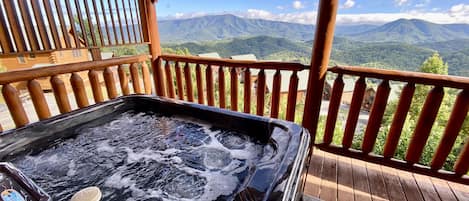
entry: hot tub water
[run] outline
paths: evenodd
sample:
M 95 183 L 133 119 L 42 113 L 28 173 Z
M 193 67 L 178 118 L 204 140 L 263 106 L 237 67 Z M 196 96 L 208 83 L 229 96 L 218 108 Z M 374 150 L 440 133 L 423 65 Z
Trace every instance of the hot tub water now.
M 39 152 L 14 158 L 11 162 L 53 197 L 54 200 L 69 200 L 73 193 L 87 186 L 99 186 L 103 192 L 103 200 L 228 200 L 232 199 L 242 186 L 248 182 L 256 167 L 263 163 L 275 157 L 278 147 L 271 143 L 267 144 L 260 144 L 250 137 L 241 133 L 212 127 L 206 123 L 182 117 L 165 117 L 152 113 L 146 113 L 127 112 L 119 115 L 109 122 L 99 126 L 78 129 L 77 134 L 72 138 L 55 142 L 52 146 Z

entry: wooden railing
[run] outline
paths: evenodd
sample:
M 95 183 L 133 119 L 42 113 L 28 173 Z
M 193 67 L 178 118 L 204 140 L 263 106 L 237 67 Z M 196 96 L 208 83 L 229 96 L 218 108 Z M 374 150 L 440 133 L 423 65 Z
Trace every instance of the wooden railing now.
M 191 56 L 163 55 L 159 57 L 153 70 L 155 83 L 159 95 L 182 100 L 215 106 L 222 108 L 228 108 L 234 111 L 241 111 L 247 113 L 254 113 L 261 116 L 265 115 L 275 118 L 279 117 L 281 93 L 282 72 L 290 71 L 291 75 L 289 79 L 289 87 L 286 106 L 285 119 L 290 121 L 294 121 L 298 89 L 298 72 L 307 69 L 307 66 L 297 63 L 244 61 L 227 59 L 204 58 Z M 266 71 L 273 72 L 270 107 L 266 103 Z M 239 96 L 243 96 L 243 105 L 240 105 Z M 251 82 L 251 76 L 256 76 L 256 82 Z M 244 79 L 242 89 L 240 89 L 240 79 Z M 229 92 L 227 92 L 227 86 L 229 82 Z M 251 110 L 255 103 L 256 107 Z M 229 94 L 229 101 L 226 99 Z
M 81 108 L 89 106 L 91 102 L 99 103 L 105 101 L 105 99 L 113 99 L 121 95 L 128 95 L 132 93 L 139 94 L 152 94 L 152 89 L 150 72 L 146 63 L 148 59 L 148 55 L 135 56 L 116 58 L 99 61 L 95 61 L 66 64 L 61 65 L 0 73 L 0 86 L 2 86 L 2 94 L 9 111 L 16 127 L 21 127 L 31 123 L 27 115 L 34 115 L 27 113 L 20 98 L 20 93 L 14 85 L 20 82 L 27 82 L 27 89 L 37 115 L 39 120 L 50 118 L 52 115 L 50 108 L 54 104 L 47 100 L 40 82 L 50 77 L 50 84 L 60 113 L 66 113 L 73 110 L 69 97 L 66 85 L 70 85 L 74 95 L 77 107 Z M 61 78 L 70 75 L 69 83 Z M 133 91 L 129 86 L 129 81 L 132 81 Z M 84 80 L 83 73 L 90 81 Z M 126 73 L 130 71 L 130 78 Z M 107 91 L 103 95 L 103 88 Z M 87 90 L 88 85 L 92 90 Z M 101 85 L 104 80 L 104 87 Z
M 37 53 L 58 50 L 99 47 L 132 44 L 139 44 L 149 42 L 148 35 L 146 13 L 146 3 L 142 0 L 76 0 L 72 1 L 48 0 L 32 0 L 30 1 L 18 0 L 12 1 L 4 1 L 0 6 L 0 55 L 5 55 L 31 53 Z
M 337 74 L 333 87 L 324 131 L 318 131 L 318 135 L 322 135 L 323 140 L 316 145 L 327 151 L 391 166 L 402 169 L 421 173 L 469 184 L 469 179 L 466 175 L 469 168 L 469 144 L 467 140 L 457 159 L 452 172 L 441 170 L 449 155 L 458 136 L 469 109 L 469 78 L 414 72 L 408 72 L 367 68 L 363 67 L 336 67 L 329 68 L 329 72 Z M 453 106 L 452 111 L 441 140 L 433 156 L 430 167 L 418 164 L 430 135 L 444 96 L 444 88 L 451 88 L 460 91 Z M 405 160 L 400 160 L 393 158 L 401 137 L 401 133 L 413 99 L 416 85 L 427 85 L 432 87 L 428 94 L 421 110 L 405 156 Z M 405 84 L 402 90 L 384 146 L 382 156 L 372 152 L 374 148 L 381 125 L 390 93 L 390 81 L 398 81 Z M 364 133 L 360 148 L 356 149 L 351 148 L 353 139 L 357 134 L 357 124 L 367 83 L 366 78 L 382 80 L 377 89 L 376 94 Z M 342 129 L 336 127 L 344 86 L 343 76 L 354 76 L 358 78 L 355 84 L 341 143 L 340 145 L 332 143 L 336 129 Z

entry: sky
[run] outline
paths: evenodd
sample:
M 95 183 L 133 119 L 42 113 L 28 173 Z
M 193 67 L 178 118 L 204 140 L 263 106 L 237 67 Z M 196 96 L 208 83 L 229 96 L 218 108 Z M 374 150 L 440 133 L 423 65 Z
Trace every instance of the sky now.
M 226 14 L 232 14 L 243 17 L 264 19 L 309 24 L 315 24 L 319 0 L 196 0 L 192 1 L 184 0 L 159 0 L 157 6 L 157 14 L 159 19 L 180 19 L 189 18 L 207 15 Z M 381 24 L 402 18 L 411 19 L 423 19 L 431 22 L 443 24 L 454 23 L 465 23 L 469 24 L 469 0 L 339 0 L 340 2 L 337 19 L 337 24 L 345 25 L 350 24 Z

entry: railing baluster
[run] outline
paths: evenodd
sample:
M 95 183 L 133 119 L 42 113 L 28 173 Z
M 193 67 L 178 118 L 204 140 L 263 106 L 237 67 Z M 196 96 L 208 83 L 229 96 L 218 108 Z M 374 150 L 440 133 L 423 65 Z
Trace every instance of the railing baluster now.
M 384 79 L 378 87 L 376 95 L 373 103 L 365 133 L 362 145 L 362 152 L 367 153 L 372 152 L 379 130 L 384 114 L 388 99 L 390 91 L 389 81 Z
M 454 171 L 456 175 L 461 176 L 467 174 L 469 169 L 469 142 L 466 142 L 466 143 L 463 149 L 460 153 L 456 162 L 454 166 Z
M 271 101 L 271 117 L 274 118 L 278 118 L 280 101 L 281 80 L 281 73 L 278 69 L 274 75 L 273 81 L 273 85 Z
M 450 116 L 443 135 L 435 154 L 432 160 L 431 167 L 433 170 L 437 170 L 441 168 L 444 164 L 448 155 L 449 155 L 463 124 L 468 112 L 469 108 L 469 90 L 464 90 L 460 92 L 456 99 Z
M 424 104 L 422 109 L 416 126 L 412 137 L 407 150 L 406 157 L 406 161 L 411 164 L 417 163 L 419 160 L 427 141 L 431 131 L 434 122 L 437 116 L 439 108 L 441 104 L 444 94 L 443 88 L 439 86 L 435 86 L 430 92 L 427 97 Z
M 130 95 L 129 82 L 129 80 L 125 71 L 124 66 L 125 65 L 119 65 L 118 68 L 118 72 L 119 80 L 122 92 L 125 95 Z
M 203 86 L 202 73 L 201 69 L 200 64 L 196 64 L 196 75 L 197 89 L 198 103 L 200 104 L 204 104 L 204 99 Z
M 225 108 L 226 106 L 226 102 L 225 85 L 225 79 L 224 70 L 222 66 L 221 65 L 218 69 L 219 93 L 219 104 L 220 108 Z
M 394 115 L 393 120 L 389 132 L 387 136 L 383 154 L 384 158 L 390 158 L 394 156 L 396 149 L 398 145 L 399 139 L 400 138 L 407 114 L 411 105 L 412 100 L 415 90 L 415 85 L 412 83 L 408 83 L 403 89 L 401 93 L 398 105 Z
M 22 127 L 28 124 L 29 122 L 28 118 L 19 96 L 19 92 L 16 89 L 16 88 L 9 84 L 5 84 L 7 85 L 3 85 L 2 93 L 7 106 L 12 117 L 17 128 Z
M 194 101 L 193 90 L 192 82 L 191 71 L 190 65 L 187 61 L 184 67 L 184 77 L 185 81 L 186 89 L 187 98 L 189 102 L 193 102 Z
M 150 73 L 148 67 L 148 66 L 144 60 L 141 64 L 141 68 L 142 72 L 143 82 L 144 86 L 145 94 L 150 95 L 152 94 L 152 88 L 151 84 Z M 160 90 L 163 90 L 164 92 L 164 88 Z
M 52 76 L 50 81 L 51 83 L 54 94 L 60 113 L 66 113 L 71 111 L 71 108 L 64 82 L 62 81 L 58 75 L 54 75 L 56 76 Z
M 31 17 L 28 11 L 27 4 L 26 6 L 26 1 L 20 1 L 22 0 L 18 1 L 17 1 L 21 14 L 20 14 L 22 17 L 23 23 L 30 47 L 32 51 L 36 51 L 40 49 L 39 48 L 38 40 L 36 37 L 34 27 L 33 29 L 34 26 L 31 21 Z M 59 17 L 62 21 L 62 16 L 60 15 L 61 13 L 59 12 Z
M 207 101 L 209 106 L 214 106 L 214 92 L 213 77 L 213 73 L 211 65 L 208 65 L 206 69 L 206 76 L 207 94 Z
M 344 86 L 344 83 L 342 78 L 343 76 L 342 74 L 338 74 L 338 75 L 334 82 L 332 90 L 331 95 L 328 111 L 326 123 L 324 136 L 323 141 L 324 144 L 331 144 L 333 139 L 334 133 L 335 128 L 341 102 L 342 95 Z
M 167 85 L 168 86 L 167 89 L 168 90 L 167 92 L 170 98 L 175 98 L 174 86 L 173 82 L 173 78 L 171 70 L 170 61 L 166 61 L 165 66 L 166 79 Z
M 175 64 L 176 81 L 177 87 L 177 94 L 180 100 L 184 100 L 183 84 L 182 79 L 182 74 L 180 66 L 178 61 L 176 61 Z
M 43 18 L 44 14 L 41 9 L 39 5 L 39 0 L 33 0 L 31 1 L 32 13 L 34 13 L 35 21 L 36 26 L 39 32 L 39 37 L 40 35 L 41 40 L 39 40 L 42 44 L 44 50 L 48 50 L 51 49 L 51 45 L 48 39 L 48 37 L 45 24 Z M 65 1 L 67 8 L 70 6 L 69 1 Z M 72 32 L 75 33 L 74 29 L 75 30 L 73 25 L 70 27 L 72 28 Z M 74 17 L 69 17 L 72 18 Z
M 230 82 L 231 88 L 230 86 L 231 92 L 231 96 L 230 94 L 231 102 L 231 110 L 233 111 L 237 111 L 238 109 L 238 75 L 235 67 L 232 67 L 230 70 Z
M 134 93 L 138 94 L 142 94 L 140 82 L 138 68 L 138 66 L 134 63 L 130 65 L 130 72 L 131 76 L 132 84 L 134 91 Z
M 293 121 L 295 120 L 296 104 L 298 92 L 298 87 L 299 77 L 298 79 L 297 71 L 293 71 L 293 72 L 290 78 L 289 85 L 288 98 L 287 102 L 286 115 L 286 120 L 289 121 Z
M 100 103 L 104 101 L 101 85 L 99 79 L 99 73 L 94 70 L 90 70 L 88 73 L 89 80 L 92 88 L 93 94 L 94 99 L 96 103 Z
M 244 113 L 248 113 L 248 115 L 251 111 L 251 73 L 249 68 L 246 68 L 244 72 Z
M 361 108 L 366 87 L 365 78 L 361 77 L 356 81 L 354 89 L 351 103 L 350 108 L 348 114 L 344 135 L 342 142 L 343 148 L 347 149 L 351 147 L 356 127 Z
M 264 115 L 265 100 L 264 96 L 265 98 L 266 83 L 265 83 L 266 81 L 264 69 L 261 69 L 259 73 L 258 72 L 257 87 L 257 95 L 256 93 L 257 99 L 257 106 L 256 113 L 257 115 L 262 116 Z
M 4 4 L 3 7 L 4 8 L 6 13 L 5 14 L 8 19 L 10 27 L 9 30 L 10 30 L 14 40 L 17 51 L 18 52 L 22 52 L 26 51 L 26 45 L 25 40 L 20 27 L 22 26 L 19 21 L 13 1 L 3 1 Z M 47 2 L 45 6 L 47 12 Z M 50 27 L 53 28 L 53 26 Z
M 106 67 L 103 73 L 103 77 L 104 77 L 106 88 L 109 99 L 113 99 L 117 97 L 117 91 L 115 83 L 114 75 L 110 67 Z
M 83 108 L 89 106 L 89 102 L 87 97 L 83 80 L 78 74 L 79 73 L 72 73 L 72 75 L 70 78 L 70 82 L 75 96 L 76 102 L 79 108 Z
M 51 115 L 49 108 L 42 89 L 38 81 L 34 80 L 30 80 L 29 82 L 28 80 L 28 90 L 35 109 L 37 115 L 40 120 L 48 119 Z
M 164 77 L 163 62 L 162 58 L 158 57 L 159 58 L 152 62 L 153 75 L 155 87 L 155 91 L 156 95 L 161 96 L 166 96 L 165 92 L 166 92 L 164 84 Z

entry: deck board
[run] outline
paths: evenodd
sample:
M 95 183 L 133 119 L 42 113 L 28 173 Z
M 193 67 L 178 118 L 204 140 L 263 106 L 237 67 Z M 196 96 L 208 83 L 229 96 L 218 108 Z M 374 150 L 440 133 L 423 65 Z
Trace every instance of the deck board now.
M 389 200 L 394 201 L 399 201 L 406 200 L 406 197 L 398 176 L 396 170 L 393 168 L 388 167 L 384 166 L 381 166 L 381 168 L 384 180 L 386 184 L 387 191 L 389 196 Z
M 337 181 L 338 187 L 337 185 L 338 190 L 337 199 L 339 201 L 354 201 L 353 186 L 353 178 L 351 160 L 350 158 L 342 158 L 342 157 L 337 159 L 338 164 L 337 167 Z
M 368 163 L 363 161 L 329 153 L 316 149 L 314 149 L 305 188 L 305 194 L 327 201 L 331 200 L 348 201 L 373 201 L 377 200 L 406 201 L 469 201 L 469 186 L 446 181 L 440 179 L 412 173 L 380 165 Z
M 324 158 L 322 174 L 321 188 L 319 196 L 320 199 L 333 201 L 337 200 L 337 166 L 336 155 L 329 153 L 324 153 Z

